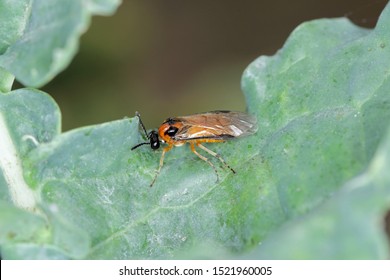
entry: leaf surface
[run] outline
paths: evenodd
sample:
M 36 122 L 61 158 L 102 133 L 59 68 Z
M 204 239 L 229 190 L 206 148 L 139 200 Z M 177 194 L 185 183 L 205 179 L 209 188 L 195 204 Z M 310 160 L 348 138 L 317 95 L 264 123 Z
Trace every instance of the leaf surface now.
M 131 152 L 131 147 L 144 140 L 137 119 L 132 118 L 81 128 L 60 134 L 60 112 L 52 99 L 42 92 L 26 89 L 0 96 L 0 113 L 4 121 L 0 129 L 1 139 L 9 139 L 7 148 L 16 152 L 6 154 L 7 161 L 1 161 L 0 192 L 3 202 L 29 210 L 22 215 L 34 215 L 37 221 L 22 237 L 42 230 L 41 220 L 45 221 L 45 238 L 39 242 L 3 239 L 1 246 L 3 258 L 43 258 L 131 259 L 191 258 L 203 257 L 218 258 L 256 257 L 261 258 L 384 258 L 389 254 L 381 218 L 389 207 L 387 176 L 380 175 L 388 169 L 388 148 L 386 135 L 390 118 L 389 47 L 390 5 L 383 13 L 375 30 L 361 29 L 345 19 L 322 19 L 301 24 L 291 35 L 282 49 L 272 57 L 261 56 L 247 68 L 241 81 L 250 113 L 258 117 L 259 129 L 255 135 L 222 143 L 210 143 L 206 146 L 219 154 L 238 172 L 234 174 L 220 166 L 218 159 L 209 158 L 217 167 L 220 179 L 218 183 L 212 168 L 193 154 L 186 145 L 175 148 L 166 155 L 164 166 L 154 186 L 148 188 L 159 162 L 161 151 L 153 151 L 146 145 Z M 21 175 L 17 181 L 10 180 L 9 161 Z M 363 223 L 367 228 L 350 240 L 352 230 L 361 229 Z M 0 224 L 10 220 L 0 212 Z M 23 210 L 11 209 L 13 216 Z M 28 207 L 21 203 L 28 198 Z M 0 236 L 10 236 L 1 231 Z

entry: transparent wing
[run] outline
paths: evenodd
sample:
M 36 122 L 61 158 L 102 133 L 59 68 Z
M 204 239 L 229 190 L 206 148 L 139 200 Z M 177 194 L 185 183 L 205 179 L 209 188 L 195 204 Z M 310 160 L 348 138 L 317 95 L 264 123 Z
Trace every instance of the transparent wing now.
M 207 139 L 205 138 L 214 139 L 219 139 L 224 140 L 235 137 L 239 137 L 249 135 L 255 133 L 257 130 L 257 123 L 256 118 L 245 113 L 233 111 L 214 111 L 210 112 L 174 118 L 184 124 L 174 137 L 174 140 Z

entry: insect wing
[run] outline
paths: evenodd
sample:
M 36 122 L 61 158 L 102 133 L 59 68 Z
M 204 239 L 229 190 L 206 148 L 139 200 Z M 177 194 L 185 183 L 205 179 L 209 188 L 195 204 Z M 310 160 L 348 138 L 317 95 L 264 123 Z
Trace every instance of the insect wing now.
M 245 113 L 232 111 L 214 111 L 205 113 L 186 116 L 177 118 L 183 125 L 176 135 L 174 137 L 175 140 L 207 139 L 217 139 L 224 140 L 235 137 L 239 137 L 249 135 L 255 133 L 257 130 L 257 123 L 256 118 Z

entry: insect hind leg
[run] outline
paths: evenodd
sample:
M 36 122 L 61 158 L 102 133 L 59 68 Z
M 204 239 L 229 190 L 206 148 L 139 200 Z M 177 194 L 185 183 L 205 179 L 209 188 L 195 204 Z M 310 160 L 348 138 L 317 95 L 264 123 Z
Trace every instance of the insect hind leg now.
M 210 150 L 204 146 L 199 143 L 197 143 L 198 148 L 199 147 L 211 155 L 217 158 L 221 161 L 223 165 L 229 169 L 235 174 L 236 174 L 236 171 L 226 163 L 224 159 L 218 154 Z
M 197 155 L 198 157 L 206 162 L 213 168 L 215 173 L 217 177 L 217 183 L 219 180 L 219 176 L 218 172 L 216 168 L 208 158 L 200 154 L 196 151 L 194 143 L 191 142 L 190 144 L 191 148 L 191 151 Z

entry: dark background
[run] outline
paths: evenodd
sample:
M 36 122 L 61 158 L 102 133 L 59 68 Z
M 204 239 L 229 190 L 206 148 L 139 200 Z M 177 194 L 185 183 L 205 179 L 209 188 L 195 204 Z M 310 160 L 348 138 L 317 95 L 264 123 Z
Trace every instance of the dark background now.
M 93 17 L 91 27 L 82 38 L 79 52 L 68 68 L 42 89 L 54 97 L 62 110 L 63 130 L 134 116 L 136 109 L 140 112 L 148 128 L 157 127 L 166 117 L 182 115 L 218 109 L 245 110 L 245 101 L 240 89 L 241 75 L 248 64 L 261 55 L 273 55 L 284 43 L 291 31 L 302 22 L 319 18 L 347 17 L 360 26 L 373 27 L 380 12 L 388 1 L 380 0 L 328 0 L 324 1 L 302 0 L 289 1 L 227 0 L 124 0 L 116 14 L 110 17 Z

